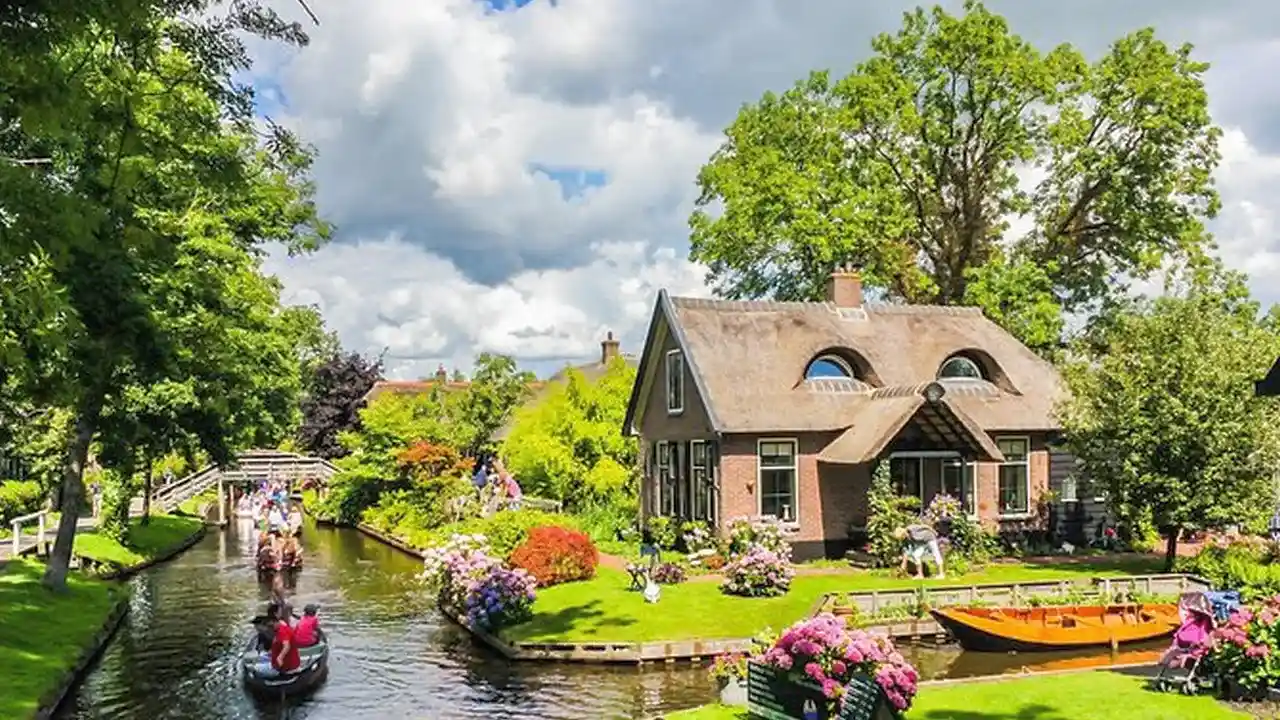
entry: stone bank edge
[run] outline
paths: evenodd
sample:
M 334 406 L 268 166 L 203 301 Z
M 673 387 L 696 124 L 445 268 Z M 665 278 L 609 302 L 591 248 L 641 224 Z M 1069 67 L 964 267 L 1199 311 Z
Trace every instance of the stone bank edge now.
M 128 588 L 112 588 L 119 596 L 101 627 L 81 653 L 77 660 L 57 685 L 43 696 L 33 716 L 34 720 L 48 720 L 53 717 L 72 691 L 81 681 L 104 651 L 129 612 L 131 594 Z M 124 580 L 143 570 L 172 559 L 190 548 L 204 537 L 208 527 L 202 524 L 185 540 L 151 559 L 95 579 L 106 582 Z

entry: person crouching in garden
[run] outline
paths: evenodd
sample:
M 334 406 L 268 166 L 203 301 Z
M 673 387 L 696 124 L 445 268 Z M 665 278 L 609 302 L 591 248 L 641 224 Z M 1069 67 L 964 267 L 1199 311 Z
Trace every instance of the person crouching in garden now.
M 923 572 L 926 554 L 931 555 L 936 564 L 938 578 L 945 577 L 943 559 L 939 544 L 938 534 L 932 527 L 919 523 L 915 523 L 894 531 L 894 537 L 903 543 L 903 554 L 901 564 L 901 570 L 905 575 L 909 561 L 915 565 L 915 579 L 923 579 Z

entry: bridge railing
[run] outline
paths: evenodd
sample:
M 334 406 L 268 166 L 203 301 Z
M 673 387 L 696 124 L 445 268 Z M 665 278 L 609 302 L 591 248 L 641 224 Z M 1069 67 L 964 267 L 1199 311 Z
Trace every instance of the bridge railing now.
M 12 553 L 15 558 L 22 552 L 22 529 L 24 524 L 35 519 L 37 523 L 36 548 L 43 547 L 46 541 L 47 510 L 43 510 L 16 517 L 11 520 L 12 530 Z

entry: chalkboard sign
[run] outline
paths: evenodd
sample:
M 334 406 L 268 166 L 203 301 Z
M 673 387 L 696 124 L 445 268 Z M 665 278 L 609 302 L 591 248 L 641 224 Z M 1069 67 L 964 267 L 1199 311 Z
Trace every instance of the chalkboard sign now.
M 788 674 L 767 666 L 751 663 L 748 667 L 748 712 L 752 720 L 896 720 L 901 717 L 888 703 L 880 687 L 870 678 L 864 675 L 855 676 L 845 688 L 846 698 L 841 710 L 839 702 L 833 704 L 825 697 L 817 684 L 804 680 L 793 680 Z

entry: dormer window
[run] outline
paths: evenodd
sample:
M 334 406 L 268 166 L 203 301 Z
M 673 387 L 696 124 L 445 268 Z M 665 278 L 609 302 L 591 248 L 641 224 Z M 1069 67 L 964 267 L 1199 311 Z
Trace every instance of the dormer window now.
M 979 364 L 971 358 L 961 355 L 957 355 L 949 358 L 943 363 L 938 372 L 937 377 L 941 380 L 986 380 L 985 374 Z
M 846 361 L 834 355 L 821 355 L 813 360 L 805 370 L 805 380 L 850 380 L 857 379 L 854 371 Z

